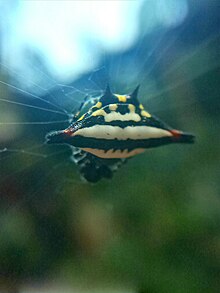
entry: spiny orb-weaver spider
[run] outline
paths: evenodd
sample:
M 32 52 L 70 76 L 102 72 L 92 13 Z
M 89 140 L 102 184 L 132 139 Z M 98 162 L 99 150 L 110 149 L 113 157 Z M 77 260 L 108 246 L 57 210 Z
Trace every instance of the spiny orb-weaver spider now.
M 69 127 L 60 131 L 52 131 L 46 135 L 46 144 L 68 144 L 72 149 L 71 160 L 79 166 L 81 175 L 89 182 L 96 182 L 103 178 L 111 178 L 113 174 L 127 159 L 143 152 L 147 149 L 171 143 L 194 143 L 194 137 L 192 134 L 184 133 L 178 130 L 173 129 L 146 111 L 137 98 L 139 86 L 129 95 L 123 95 L 113 94 L 107 85 L 105 93 L 99 97 L 84 101 L 75 115 Z

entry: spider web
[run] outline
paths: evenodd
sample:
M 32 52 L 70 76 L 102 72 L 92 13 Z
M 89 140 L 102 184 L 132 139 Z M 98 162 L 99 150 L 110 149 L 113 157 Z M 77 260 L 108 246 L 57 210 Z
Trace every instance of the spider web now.
M 205 17 L 201 23 L 197 24 L 199 11 L 195 11 L 186 21 L 175 27 L 156 28 L 150 33 L 142 31 L 135 44 L 122 52 L 111 53 L 103 51 L 99 63 L 93 71 L 84 74 L 72 82 L 63 84 L 52 78 L 40 62 L 30 64 L 34 73 L 40 79 L 35 81 L 0 61 L 0 202 L 2 222 L 4 224 L 8 221 L 13 210 L 21 212 L 28 220 L 31 213 L 30 226 L 34 223 L 36 232 L 39 226 L 43 249 L 68 252 L 70 248 L 66 246 L 67 239 L 62 240 L 63 232 L 69 235 L 72 228 L 78 227 L 77 216 L 72 215 L 82 208 L 85 201 L 87 205 L 86 214 L 92 206 L 90 202 L 92 198 L 96 200 L 100 196 L 103 201 L 101 205 L 110 213 L 113 206 L 126 206 L 128 201 L 130 205 L 135 205 L 136 193 L 142 194 L 143 185 L 138 189 L 137 185 L 133 180 L 132 174 L 138 170 L 141 180 L 146 180 L 142 171 L 152 174 L 147 178 L 153 179 L 157 173 L 156 165 L 160 165 L 160 159 L 163 155 L 172 158 L 172 151 L 163 153 L 164 148 L 151 159 L 147 153 L 136 157 L 114 175 L 113 182 L 103 180 L 96 185 L 85 184 L 81 181 L 77 166 L 70 161 L 71 149 L 64 145 L 48 145 L 44 144 L 46 134 L 53 130 L 61 130 L 68 126 L 74 114 L 86 95 L 93 97 L 101 95 L 108 83 L 114 93 L 125 94 L 132 92 L 136 86 L 140 84 L 139 98 L 149 112 L 156 115 L 169 124 L 179 129 L 192 131 L 197 136 L 203 134 L 200 127 L 200 123 L 210 122 L 206 117 L 210 111 L 219 117 L 216 102 L 219 95 L 216 89 L 219 81 L 220 53 L 220 36 L 219 25 L 215 26 L 215 30 L 209 30 L 206 26 L 210 16 Z M 175 182 L 175 178 L 168 179 L 169 167 L 165 166 L 163 170 L 164 180 L 170 183 Z M 71 236 L 71 250 L 75 249 L 74 237 L 79 237 L 77 228 Z M 45 258 L 39 256 L 40 270 L 44 275 L 44 266 Z M 176 162 L 184 151 L 181 146 L 175 157 Z M 204 168 L 205 176 L 212 176 L 212 169 Z M 200 141 L 195 152 L 200 151 L 200 159 L 203 154 Z M 204 117 L 198 114 L 200 108 L 205 109 Z M 138 195 L 137 199 L 142 205 L 143 197 Z M 52 258 L 50 253 L 45 252 L 46 258 Z M 147 187 L 144 196 L 150 197 Z M 154 199 L 143 199 L 152 204 Z M 158 207 L 161 205 L 160 200 L 165 198 L 159 196 Z M 77 225 L 68 225 L 72 221 L 76 221 Z M 94 215 L 97 211 L 96 207 L 91 210 Z M 28 268 L 28 278 L 33 275 Z M 201 162 L 201 170 L 205 162 Z M 44 234 L 54 231 L 48 236 Z M 57 238 L 50 237 L 53 233 Z M 180 200 L 180 205 L 186 201 Z M 184 181 L 185 174 L 181 173 Z M 158 185 L 156 179 L 153 184 Z M 55 254 L 56 260 L 60 256 Z M 25 82 L 19 83 L 22 78 Z M 164 209 L 169 206 L 163 205 Z
M 26 89 L 17 82 L 23 76 L 5 64 L 1 63 L 0 95 L 0 110 L 1 114 L 0 125 L 0 162 L 1 166 L 0 193 L 3 199 L 9 197 L 9 202 L 14 201 L 13 194 L 17 194 L 16 197 L 21 198 L 25 192 L 31 199 L 41 192 L 48 189 L 48 178 L 57 177 L 56 185 L 51 187 L 50 193 L 56 193 L 62 184 L 69 181 L 74 186 L 81 185 L 77 168 L 68 160 L 72 150 L 65 146 L 49 146 L 44 144 L 44 138 L 49 131 L 63 129 L 67 127 L 86 94 L 92 97 L 101 96 L 108 82 L 115 93 L 130 93 L 137 85 L 141 83 L 140 99 L 151 112 L 161 115 L 165 118 L 168 111 L 176 112 L 178 107 L 184 115 L 185 119 L 189 119 L 190 111 L 186 114 L 185 109 L 196 109 L 197 99 L 178 98 L 175 93 L 187 87 L 192 87 L 198 78 L 203 78 L 209 72 L 219 68 L 219 47 L 220 31 L 207 33 L 200 39 L 187 41 L 187 33 L 196 18 L 195 14 L 188 23 L 184 23 L 176 28 L 158 28 L 148 35 L 144 31 L 134 46 L 121 53 L 110 53 L 104 52 L 97 68 L 70 84 L 62 84 L 53 79 L 41 66 L 31 66 L 40 77 L 45 79 L 44 86 L 37 84 L 25 77 L 27 85 Z M 33 173 L 32 182 L 38 181 L 37 185 L 26 182 L 25 178 L 31 178 Z M 11 182 L 16 186 L 20 186 L 20 190 L 14 191 Z M 207 48 L 212 53 L 206 54 Z M 184 50 L 181 49 L 184 42 Z M 204 61 L 199 63 L 200 58 Z

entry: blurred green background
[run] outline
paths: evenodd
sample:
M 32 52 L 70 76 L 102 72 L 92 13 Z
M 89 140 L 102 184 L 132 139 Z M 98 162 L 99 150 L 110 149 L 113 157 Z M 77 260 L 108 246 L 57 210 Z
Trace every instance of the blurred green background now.
M 0 197 L 0 292 L 91 292 L 110 292 L 140 293 L 153 292 L 220 292 L 220 200 L 219 167 L 220 149 L 219 136 L 220 130 L 219 107 L 220 77 L 219 60 L 220 54 L 219 17 L 220 9 L 218 1 L 203 1 L 196 5 L 192 0 L 189 4 L 189 15 L 180 26 L 141 35 L 134 46 L 125 52 L 107 56 L 104 65 L 104 72 L 108 66 L 113 73 L 118 70 L 117 75 L 104 77 L 102 69 L 92 76 L 94 84 L 104 90 L 107 80 L 117 93 L 128 93 L 137 83 L 141 82 L 140 99 L 147 109 L 175 128 L 195 133 L 197 142 L 193 145 L 173 145 L 151 150 L 132 159 L 117 172 L 112 180 L 104 180 L 95 185 L 88 184 L 81 181 L 76 166 L 69 161 L 70 151 L 66 146 L 43 146 L 45 134 L 52 129 L 63 129 L 67 124 L 22 125 L 18 122 L 42 121 L 47 122 L 61 119 L 55 114 L 16 104 L 0 102 Z M 39 100 L 33 100 L 14 88 L 6 86 L 5 82 L 13 85 L 11 78 L 2 66 L 0 98 L 49 109 L 46 104 Z M 71 86 L 84 89 L 91 80 L 89 73 L 75 81 Z M 46 92 L 43 99 L 61 99 L 63 92 L 58 88 Z M 68 106 L 69 111 L 78 105 Z M 162 35 L 161 43 L 155 42 Z

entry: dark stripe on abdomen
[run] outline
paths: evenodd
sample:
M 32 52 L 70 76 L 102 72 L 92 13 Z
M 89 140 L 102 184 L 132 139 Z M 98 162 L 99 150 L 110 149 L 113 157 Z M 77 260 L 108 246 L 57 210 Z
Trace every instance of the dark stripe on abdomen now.
M 111 139 L 106 140 L 104 139 L 99 139 L 82 136 L 78 135 L 74 137 L 71 137 L 65 142 L 79 148 L 89 148 L 100 149 L 108 151 L 110 149 L 116 149 L 123 150 L 128 149 L 129 151 L 138 148 L 151 148 L 166 144 L 172 143 L 173 141 L 172 137 L 166 137 L 156 138 L 137 140 L 133 140 L 129 139 L 125 140 Z

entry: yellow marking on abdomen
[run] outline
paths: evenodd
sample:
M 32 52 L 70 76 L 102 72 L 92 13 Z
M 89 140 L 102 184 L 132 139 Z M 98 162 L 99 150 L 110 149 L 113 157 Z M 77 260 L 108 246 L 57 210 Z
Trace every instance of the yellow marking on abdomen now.
M 102 103 L 100 102 L 101 101 L 97 102 L 97 104 L 93 107 L 100 108 L 102 107 Z
M 130 113 L 135 113 L 135 106 L 133 104 L 129 104 L 128 107 L 130 111 Z
M 80 121 L 85 117 L 85 114 L 84 114 L 77 120 Z
M 129 149 L 121 150 L 117 150 L 111 149 L 107 151 L 99 149 L 87 148 L 81 148 L 82 150 L 90 153 L 98 157 L 107 159 L 120 158 L 128 158 L 139 154 L 144 152 L 146 150 L 143 148 L 139 148 L 129 151 L 127 150 Z
M 116 110 L 118 107 L 118 105 L 116 104 L 111 104 L 110 103 L 109 108 L 111 111 L 116 111 Z
M 146 112 L 148 111 L 142 110 L 141 113 L 142 116 L 145 117 L 150 118 L 151 117 L 150 113 Z
M 126 102 L 127 100 L 127 96 L 125 95 L 118 95 L 116 94 L 114 95 L 118 98 L 119 102 Z
M 106 116 L 107 113 L 102 109 L 101 109 L 99 110 L 98 110 L 92 113 L 92 116 Z

